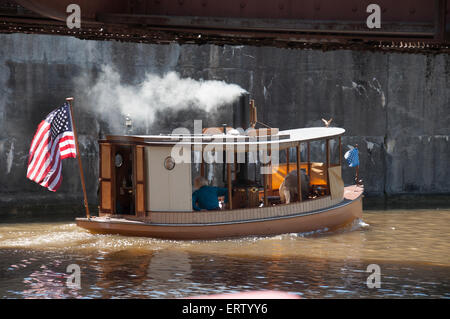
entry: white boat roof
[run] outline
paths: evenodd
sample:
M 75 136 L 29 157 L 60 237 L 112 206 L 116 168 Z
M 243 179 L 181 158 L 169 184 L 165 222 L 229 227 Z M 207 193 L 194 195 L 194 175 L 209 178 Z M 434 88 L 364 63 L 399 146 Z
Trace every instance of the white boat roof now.
M 280 131 L 276 135 L 266 136 L 250 136 L 242 134 L 237 135 L 233 134 L 218 134 L 214 135 L 208 134 L 180 134 L 158 135 L 108 135 L 107 140 L 109 141 L 141 143 L 151 145 L 172 145 L 176 144 L 181 145 L 225 145 L 244 146 L 280 143 L 280 147 L 290 147 L 301 142 L 313 141 L 317 140 L 334 138 L 343 135 L 346 129 L 335 127 L 312 127 L 310 128 L 303 128 Z

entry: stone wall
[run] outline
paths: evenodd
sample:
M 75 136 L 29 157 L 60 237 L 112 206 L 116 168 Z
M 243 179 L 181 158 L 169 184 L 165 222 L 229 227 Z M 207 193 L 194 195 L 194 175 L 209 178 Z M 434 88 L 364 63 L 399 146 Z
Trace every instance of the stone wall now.
M 220 80 L 239 85 L 251 93 L 257 104 L 259 120 L 271 126 L 286 129 L 301 127 L 322 126 L 321 118 L 333 118 L 333 125 L 345 128 L 344 146 L 359 144 L 361 165 L 360 172 L 368 194 L 373 196 L 405 194 L 450 194 L 450 124 L 450 56 L 445 54 L 437 55 L 406 54 L 354 51 L 332 51 L 296 50 L 265 47 L 229 46 L 154 45 L 111 42 L 84 41 L 68 37 L 17 34 L 0 36 L 0 205 L 17 205 L 78 200 L 82 195 L 76 159 L 64 160 L 62 187 L 54 194 L 25 178 L 29 146 L 37 125 L 54 108 L 61 105 L 67 96 L 76 96 L 75 113 L 90 201 L 96 203 L 98 167 L 98 148 L 96 142 L 99 137 L 111 131 L 111 124 L 98 119 L 91 105 L 84 99 L 84 89 L 73 80 L 81 75 L 95 80 L 103 64 L 115 67 L 125 83 L 138 84 L 148 72 L 161 74 L 174 69 L 184 77 Z M 143 129 L 147 133 L 167 131 L 179 126 L 192 126 L 192 119 L 203 119 L 207 125 L 230 122 L 229 108 L 223 107 L 211 115 L 195 108 L 179 112 L 158 112 L 156 121 Z M 349 184 L 354 170 L 345 167 L 344 177 Z

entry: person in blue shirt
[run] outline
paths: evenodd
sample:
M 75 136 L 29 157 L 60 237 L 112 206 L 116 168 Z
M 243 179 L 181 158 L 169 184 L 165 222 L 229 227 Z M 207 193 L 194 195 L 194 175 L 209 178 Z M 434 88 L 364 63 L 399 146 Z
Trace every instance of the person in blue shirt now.
M 198 190 L 193 192 L 192 197 L 192 201 L 193 209 L 197 211 L 204 210 L 218 210 L 220 209 L 218 197 L 225 196 L 225 203 L 229 202 L 228 201 L 228 189 L 219 187 L 209 186 L 207 180 L 201 176 L 199 176 L 194 179 L 194 188 Z

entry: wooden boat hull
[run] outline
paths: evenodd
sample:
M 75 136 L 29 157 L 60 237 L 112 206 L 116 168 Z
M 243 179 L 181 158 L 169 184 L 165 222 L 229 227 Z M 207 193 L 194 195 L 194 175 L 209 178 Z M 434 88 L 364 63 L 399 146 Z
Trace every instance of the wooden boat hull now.
M 343 201 L 341 204 L 329 208 L 314 212 L 301 214 L 268 218 L 259 220 L 250 220 L 225 223 L 187 224 L 155 224 L 128 220 L 100 218 L 76 218 L 77 226 L 87 229 L 92 232 L 106 234 L 118 234 L 128 236 L 150 237 L 163 239 L 182 240 L 201 240 L 251 236 L 268 236 L 289 233 L 300 233 L 326 229 L 333 230 L 349 224 L 357 218 L 362 218 L 362 191 L 359 191 Z

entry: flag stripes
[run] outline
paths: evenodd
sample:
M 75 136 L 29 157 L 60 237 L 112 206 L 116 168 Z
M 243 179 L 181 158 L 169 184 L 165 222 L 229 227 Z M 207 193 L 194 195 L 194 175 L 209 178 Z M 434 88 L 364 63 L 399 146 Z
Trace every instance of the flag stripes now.
M 72 120 L 70 114 L 70 110 L 67 102 L 63 106 L 50 113 L 39 125 L 32 141 L 29 154 L 27 174 L 27 178 L 37 183 L 51 191 L 56 191 L 60 186 L 62 179 L 61 172 L 63 159 L 76 157 L 76 150 L 75 139 L 72 127 Z

